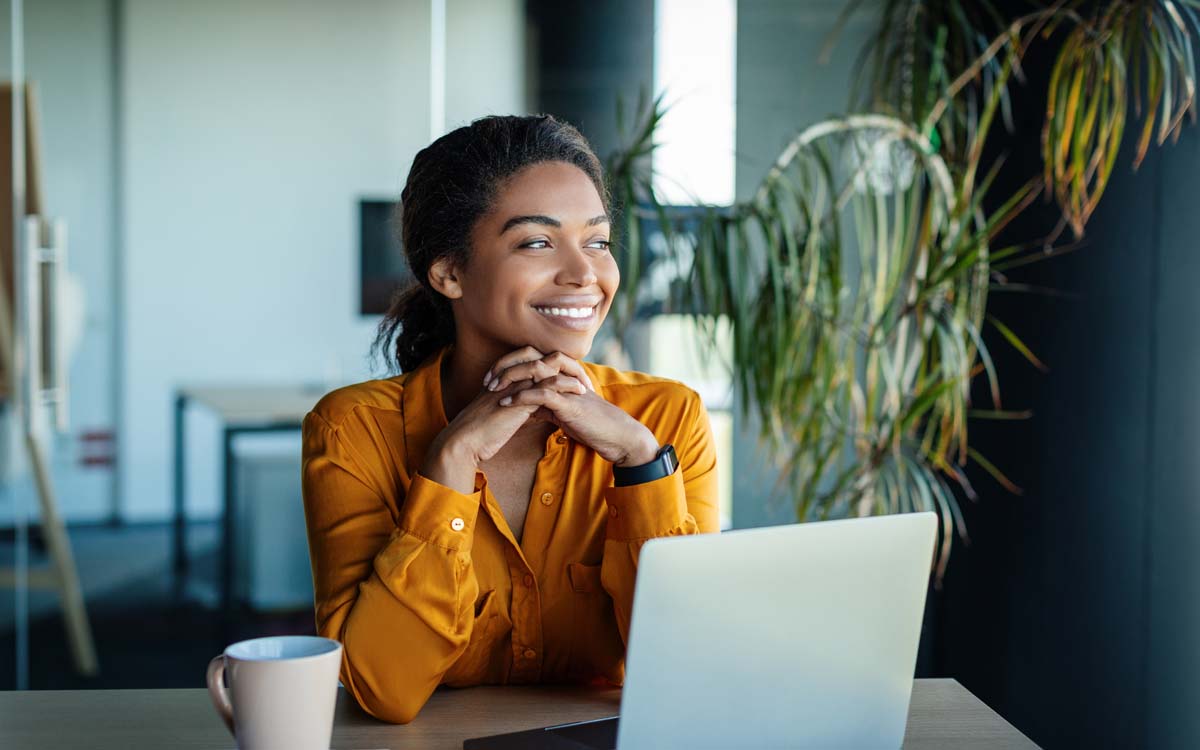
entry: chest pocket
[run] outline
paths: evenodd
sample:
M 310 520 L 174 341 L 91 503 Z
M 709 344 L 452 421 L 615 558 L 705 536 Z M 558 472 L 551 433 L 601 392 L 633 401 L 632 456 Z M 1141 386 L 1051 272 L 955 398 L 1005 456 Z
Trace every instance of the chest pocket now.
M 623 682 L 624 644 L 620 637 L 612 599 L 601 585 L 601 566 L 569 562 L 567 569 L 572 588 L 573 620 L 568 676 L 573 680 L 588 681 L 600 677 L 615 684 Z
M 443 677 L 442 684 L 454 687 L 463 687 L 501 682 L 507 656 L 510 650 L 509 639 L 513 624 L 506 613 L 499 593 L 494 588 L 481 593 L 475 604 L 475 618 L 468 646 Z

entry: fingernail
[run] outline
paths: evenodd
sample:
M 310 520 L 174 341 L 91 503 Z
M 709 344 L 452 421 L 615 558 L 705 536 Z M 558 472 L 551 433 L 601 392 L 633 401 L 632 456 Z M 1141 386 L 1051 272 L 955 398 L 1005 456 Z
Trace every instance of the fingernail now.
M 512 403 L 512 397 L 506 396 L 499 401 L 500 405 L 506 406 Z
M 490 391 L 495 391 L 498 389 L 499 381 L 494 381 L 490 383 L 487 386 Z
M 483 385 L 486 387 L 493 376 L 489 370 L 485 375 L 483 379 Z

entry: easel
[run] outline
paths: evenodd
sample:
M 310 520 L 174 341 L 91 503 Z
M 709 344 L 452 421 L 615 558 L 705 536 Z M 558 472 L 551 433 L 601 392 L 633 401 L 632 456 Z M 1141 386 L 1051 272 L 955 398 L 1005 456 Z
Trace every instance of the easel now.
M 66 265 L 66 226 L 61 220 L 51 223 L 39 216 L 43 206 L 40 181 L 36 102 L 32 83 L 22 86 L 23 96 L 16 100 L 11 83 L 0 83 L 0 370 L 0 401 L 6 404 L 4 419 L 17 418 L 38 494 L 42 532 L 52 560 L 48 567 L 28 570 L 29 588 L 57 590 L 61 598 L 69 643 L 76 670 L 91 677 L 99 671 L 87 613 L 68 536 L 60 514 L 43 442 L 45 406 L 53 407 L 56 430 L 66 431 L 66 399 L 65 362 L 59 347 L 56 303 L 60 270 Z M 24 196 L 10 178 L 21 166 L 13 163 L 14 156 L 24 153 Z M 0 587 L 16 588 L 18 575 L 16 568 L 0 568 Z M 14 213 L 22 220 L 19 242 L 14 221 Z M 23 132 L 12 132 L 15 119 L 23 121 Z

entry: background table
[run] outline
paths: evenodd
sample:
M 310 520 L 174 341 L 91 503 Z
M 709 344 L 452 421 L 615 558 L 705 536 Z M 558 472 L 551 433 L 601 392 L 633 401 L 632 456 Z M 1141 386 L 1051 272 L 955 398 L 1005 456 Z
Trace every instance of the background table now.
M 174 690 L 40 691 L 0 693 L 0 747 L 27 750 L 85 747 L 94 750 L 145 748 L 206 749 L 233 748 L 235 743 L 216 714 L 205 689 Z M 620 689 L 508 686 L 437 690 L 412 724 L 392 725 L 375 720 L 358 709 L 350 696 L 340 689 L 332 748 L 336 750 L 413 749 L 434 750 L 461 750 L 464 739 L 618 714 Z M 905 741 L 905 749 L 1036 748 L 1033 743 L 954 680 L 915 680 Z
M 185 498 L 185 419 L 189 402 L 204 404 L 221 420 L 223 456 L 223 509 L 219 598 L 223 615 L 227 618 L 232 604 L 236 496 L 234 440 L 241 434 L 300 430 L 304 416 L 329 388 L 318 384 L 294 384 L 260 385 L 186 386 L 177 388 L 174 403 L 174 509 L 173 560 L 176 594 L 182 595 L 188 570 L 186 535 L 187 521 Z

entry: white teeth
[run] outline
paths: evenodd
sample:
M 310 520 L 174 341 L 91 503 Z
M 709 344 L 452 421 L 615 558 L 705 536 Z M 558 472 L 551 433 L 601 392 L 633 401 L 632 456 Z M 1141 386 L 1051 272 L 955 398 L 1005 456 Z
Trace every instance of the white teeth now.
M 586 318 L 591 316 L 594 308 L 569 308 L 547 307 L 535 307 L 536 310 L 544 314 L 564 317 L 579 318 Z

